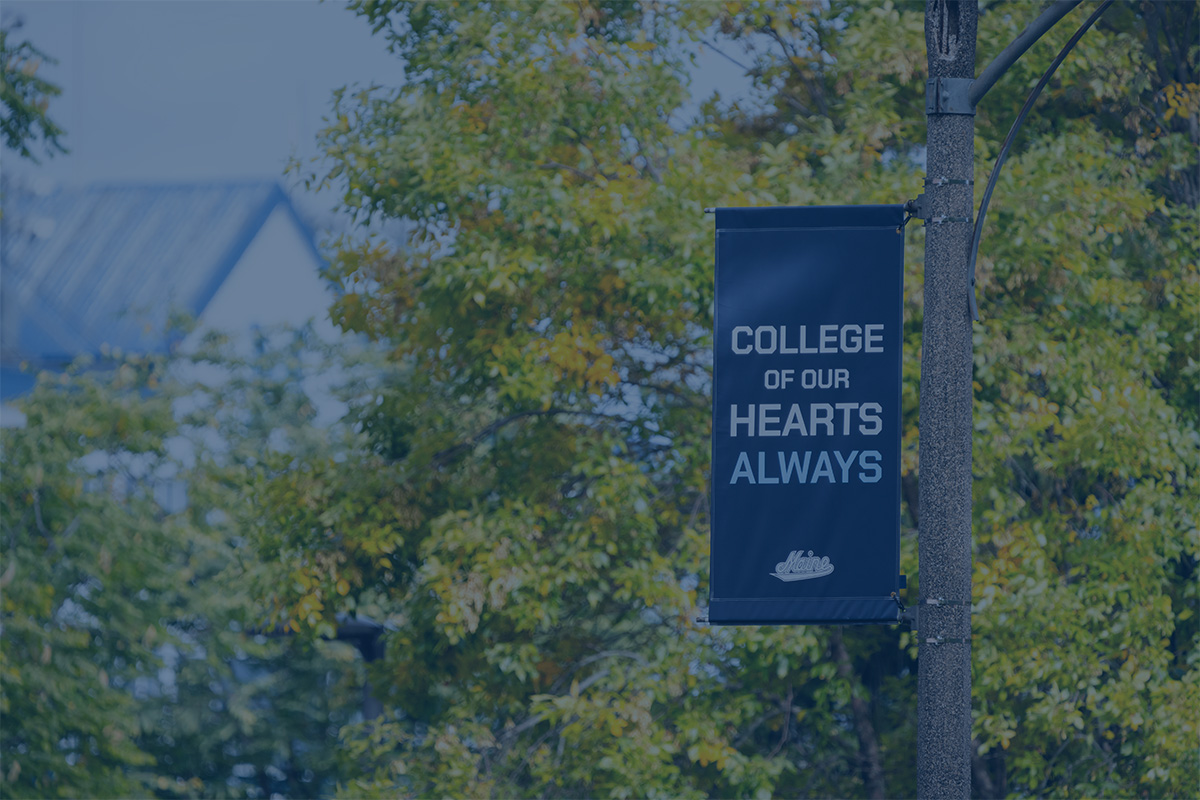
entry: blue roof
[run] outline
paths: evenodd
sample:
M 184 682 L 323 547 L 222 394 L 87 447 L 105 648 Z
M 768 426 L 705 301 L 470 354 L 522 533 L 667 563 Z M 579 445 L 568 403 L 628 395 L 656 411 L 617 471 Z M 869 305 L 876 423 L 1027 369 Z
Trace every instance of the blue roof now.
M 3 341 L 4 365 L 10 368 L 23 361 L 40 366 L 62 365 L 87 352 L 98 356 L 103 344 L 130 352 L 164 352 L 169 344 L 164 334 L 171 314 L 179 311 L 198 318 L 274 210 L 282 205 L 303 232 L 317 259 L 313 237 L 276 181 L 257 182 L 168 185 L 103 185 L 61 189 L 41 197 L 24 196 L 17 207 L 4 209 L 7 224 L 1 252 L 6 312 L 17 317 L 4 326 L 17 341 Z M 9 397 L 26 388 L 5 370 L 0 396 Z

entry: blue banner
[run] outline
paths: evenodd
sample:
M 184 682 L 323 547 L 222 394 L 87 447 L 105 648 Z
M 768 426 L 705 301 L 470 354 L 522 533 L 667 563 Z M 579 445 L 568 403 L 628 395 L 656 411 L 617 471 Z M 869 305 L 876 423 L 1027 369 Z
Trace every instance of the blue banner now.
M 880 206 L 716 209 L 716 313 L 714 351 L 711 572 L 709 621 L 716 624 L 896 623 L 899 609 L 900 415 L 903 258 L 902 205 Z

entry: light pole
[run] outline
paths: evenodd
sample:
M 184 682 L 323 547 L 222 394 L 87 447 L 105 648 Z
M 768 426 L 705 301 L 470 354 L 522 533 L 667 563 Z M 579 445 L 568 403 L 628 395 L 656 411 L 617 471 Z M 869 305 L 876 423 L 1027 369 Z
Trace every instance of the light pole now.
M 1016 133 L 1043 87 L 1075 44 L 1114 0 L 1103 0 L 1054 59 L 1018 114 L 1000 152 L 981 201 L 978 219 L 972 219 L 974 113 L 978 101 L 1033 43 L 1081 1 L 1055 0 L 974 79 L 974 68 L 978 7 L 974 1 L 926 0 L 927 88 L 927 173 L 924 193 L 908 207 L 926 222 L 923 331 L 919 426 L 919 599 L 916 619 L 919 632 L 917 786 L 920 798 L 968 798 L 971 793 L 971 549 L 972 319 L 979 319 L 974 294 L 974 266 L 990 195 Z
M 921 798 L 964 798 L 970 796 L 971 690 L 970 609 L 971 587 L 971 528 L 972 328 L 966 300 L 969 292 L 967 259 L 972 237 L 974 112 L 964 97 L 974 74 L 978 10 L 976 2 L 927 0 L 925 25 L 929 82 L 927 93 L 927 177 L 921 214 L 926 223 L 920 405 L 919 410 L 919 583 L 922 600 L 919 611 L 917 786 Z

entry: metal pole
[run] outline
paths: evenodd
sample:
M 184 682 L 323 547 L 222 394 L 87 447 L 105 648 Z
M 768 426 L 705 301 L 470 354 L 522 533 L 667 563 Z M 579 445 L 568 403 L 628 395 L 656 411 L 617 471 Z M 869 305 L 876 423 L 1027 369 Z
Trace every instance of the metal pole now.
M 968 293 L 967 257 L 972 237 L 974 116 L 959 105 L 927 101 L 927 141 L 926 230 L 920 407 L 919 482 L 919 586 L 923 602 L 919 609 L 917 788 L 920 798 L 968 798 L 970 794 L 971 736 L 971 651 L 970 647 L 971 549 L 972 328 L 966 301 Z M 976 0 L 927 0 L 925 27 L 930 82 L 961 89 L 974 75 L 978 7 Z
M 975 106 L 1000 78 L 1025 51 L 1077 5 L 1082 0 L 1056 0 L 1041 14 L 982 71 L 970 89 L 970 104 Z

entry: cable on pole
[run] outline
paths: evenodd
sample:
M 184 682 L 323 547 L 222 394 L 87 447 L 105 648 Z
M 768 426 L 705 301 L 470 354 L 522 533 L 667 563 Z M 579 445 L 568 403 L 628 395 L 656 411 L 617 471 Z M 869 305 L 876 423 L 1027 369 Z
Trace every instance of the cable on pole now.
M 976 279 L 975 274 L 976 261 L 981 238 L 983 225 L 990 199 L 999 174 L 1018 131 L 1041 92 L 1058 67 L 1084 34 L 1112 4 L 1113 0 L 1104 0 L 1073 35 L 1049 66 L 1031 93 L 1018 114 L 1002 146 L 982 197 L 979 212 L 976 217 L 973 238 L 968 263 L 970 286 L 968 297 L 971 320 L 976 321 L 980 319 L 975 294 Z M 995 82 L 995 76 L 990 81 Z

